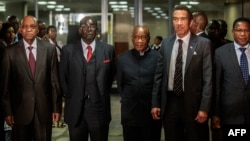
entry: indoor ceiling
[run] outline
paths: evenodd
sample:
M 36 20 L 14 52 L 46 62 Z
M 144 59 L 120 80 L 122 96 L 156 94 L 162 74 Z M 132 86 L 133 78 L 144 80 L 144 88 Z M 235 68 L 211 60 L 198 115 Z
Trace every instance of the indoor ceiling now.
M 56 5 L 64 5 L 65 8 L 70 8 L 70 12 L 77 13 L 81 13 L 85 12 L 92 13 L 97 13 L 101 12 L 101 0 L 50 0 L 52 1 L 56 1 Z M 191 10 L 198 11 L 219 11 L 223 10 L 223 7 L 225 3 L 240 3 L 243 1 L 250 1 L 250 0 L 197 0 L 195 1 L 200 1 L 200 5 L 194 5 Z M 167 6 L 168 0 L 143 0 L 143 6 L 146 7 L 161 7 L 162 11 L 167 11 Z M 7 3 L 23 2 L 27 2 L 28 4 L 28 10 L 30 11 L 34 11 L 35 3 L 34 5 L 35 0 L 0 0 L 0 2 Z M 42 11 L 48 11 L 51 9 L 49 9 L 44 5 L 39 5 L 39 10 Z M 122 0 L 128 2 L 128 7 L 133 7 L 134 0 Z M 113 12 L 111 7 L 109 7 L 109 12 Z M 111 1 L 123 1 L 121 0 L 108 0 Z M 39 1 L 50 1 L 48 0 L 36 0 Z M 176 3 L 179 3 L 179 0 L 176 0 Z M 166 3 L 165 5 L 163 4 Z

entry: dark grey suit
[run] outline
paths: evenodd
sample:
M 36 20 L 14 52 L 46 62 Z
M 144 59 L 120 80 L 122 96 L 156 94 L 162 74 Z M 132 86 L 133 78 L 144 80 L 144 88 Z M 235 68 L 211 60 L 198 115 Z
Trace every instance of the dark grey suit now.
M 184 82 L 184 95 L 179 97 L 176 96 L 168 91 L 168 83 L 170 62 L 172 50 L 176 39 L 175 35 L 163 40 L 162 45 L 160 52 L 163 57 L 161 61 L 158 62 L 155 77 L 155 82 L 153 92 L 152 107 L 157 107 L 161 108 L 161 117 L 163 120 L 165 128 L 166 139 L 170 140 L 172 139 L 176 141 L 187 139 L 185 140 L 199 141 L 208 140 L 208 130 L 207 123 L 203 124 L 199 124 L 194 120 L 199 110 L 208 112 L 210 111 L 212 92 L 212 70 L 211 47 L 211 43 L 208 39 L 191 34 L 188 47 L 187 54 L 185 71 Z M 183 133 L 180 129 L 175 127 L 182 127 L 186 125 L 186 137 L 182 137 Z
M 220 116 L 222 128 L 224 124 L 225 125 L 246 125 L 250 126 L 250 83 L 246 86 L 244 82 L 240 68 L 239 62 L 238 62 L 235 48 L 234 43 L 229 43 L 217 49 L 215 53 L 216 79 L 216 96 L 214 104 L 213 114 Z
M 3 78 L 1 90 L 2 90 L 4 116 L 14 116 L 15 125 L 14 132 L 19 125 L 23 126 L 28 125 L 35 121 L 34 117 L 37 117 L 43 127 L 36 127 L 40 133 L 46 135 L 47 140 L 51 140 L 52 112 L 60 113 L 62 104 L 61 97 L 58 74 L 58 64 L 55 46 L 52 45 L 47 42 L 37 39 L 37 46 L 36 65 L 35 78 L 33 79 L 29 66 L 28 61 L 25 50 L 23 40 L 5 49 L 3 56 L 2 71 L 1 78 Z M 15 135 L 19 140 L 24 140 L 20 137 Z M 46 131 L 42 130 L 45 124 L 46 128 Z M 29 132 L 30 136 L 33 134 Z M 44 137 L 40 139 L 45 140 Z
M 62 48 L 62 52 L 60 66 L 60 80 L 64 95 L 65 95 L 65 121 L 69 126 L 70 135 L 72 140 L 87 140 L 86 137 L 88 137 L 88 130 L 93 126 L 97 124 L 100 126 L 105 125 L 107 128 L 102 131 L 105 135 L 95 135 L 91 133 L 91 137 L 95 137 L 102 138 L 102 140 L 106 140 L 108 133 L 108 126 L 111 119 L 110 106 L 110 94 L 109 94 L 113 80 L 114 74 L 114 51 L 113 47 L 102 42 L 96 41 L 95 51 L 93 55 L 95 60 L 92 72 L 88 70 L 85 58 L 83 54 L 83 50 L 80 39 L 73 44 L 70 44 Z M 86 87 L 88 79 L 86 79 L 93 71 L 95 75 L 92 79 L 93 85 L 90 85 L 90 87 Z M 90 98 L 86 97 L 87 93 L 86 94 L 87 89 L 90 94 Z M 91 90 L 92 86 L 97 89 Z

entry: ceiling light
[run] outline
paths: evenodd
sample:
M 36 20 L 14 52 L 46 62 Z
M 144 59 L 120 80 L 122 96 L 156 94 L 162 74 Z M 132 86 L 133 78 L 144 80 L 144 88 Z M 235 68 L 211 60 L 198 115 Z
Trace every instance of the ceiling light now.
M 156 19 L 160 19 L 161 17 L 160 16 L 156 16 Z
M 56 1 L 48 1 L 47 4 L 54 5 L 56 5 Z
M 183 1 L 185 2 L 180 2 L 181 5 L 185 5 L 189 3 L 187 2 Z
M 115 1 L 110 1 L 109 3 L 110 5 L 117 4 L 119 3 Z
M 55 11 L 62 11 L 62 9 L 60 8 L 56 8 Z
M 151 7 L 144 7 L 144 10 L 151 10 Z
M 119 4 L 127 4 L 127 1 L 120 1 Z
M 154 10 L 158 11 L 162 9 L 160 7 L 156 7 L 155 6 Z
M 64 8 L 64 5 L 56 5 L 56 8 Z
M 70 11 L 70 8 L 63 8 L 63 11 Z
M 198 5 L 199 3 L 199 1 L 195 0 L 190 0 L 189 3 L 189 4 L 194 5 Z
M 56 8 L 55 7 L 55 5 L 47 5 L 47 8 L 52 9 Z
M 155 13 L 152 13 L 153 16 L 157 16 L 159 14 Z
M 38 1 L 38 4 L 41 5 L 47 5 L 47 1 Z

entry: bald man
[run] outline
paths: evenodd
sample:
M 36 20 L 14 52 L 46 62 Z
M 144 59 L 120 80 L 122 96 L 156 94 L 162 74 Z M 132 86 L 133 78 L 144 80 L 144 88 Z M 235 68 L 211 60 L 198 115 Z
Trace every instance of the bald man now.
M 60 67 L 60 80 L 65 98 L 65 122 L 68 124 L 69 128 L 70 141 L 88 141 L 89 134 L 91 141 L 108 141 L 109 124 L 111 120 L 110 105 L 110 92 L 114 75 L 114 57 L 115 59 L 114 49 L 111 45 L 95 40 L 98 31 L 97 22 L 95 18 L 87 16 L 80 20 L 79 33 L 81 35 L 81 39 L 62 48 Z
M 51 141 L 52 127 L 52 122 L 59 122 L 62 105 L 62 99 L 58 77 L 58 64 L 56 51 L 56 47 L 49 43 L 37 39 L 38 27 L 36 18 L 32 16 L 27 16 L 22 19 L 20 27 L 20 31 L 23 36 L 23 39 L 16 43 L 5 49 L 3 56 L 2 67 L 2 85 L 1 85 L 3 104 L 4 117 L 7 124 L 13 128 L 13 141 Z
M 121 121 L 123 129 L 123 133 L 124 141 L 160 141 L 161 127 L 161 120 L 153 120 L 153 119 L 150 113 L 151 109 L 151 102 L 155 70 L 157 62 L 160 56 L 159 52 L 155 50 L 149 48 L 148 44 L 150 40 L 150 35 L 149 30 L 147 26 L 139 25 L 135 27 L 131 36 L 131 40 L 134 48 L 126 52 L 119 56 L 118 60 L 117 71 L 117 77 L 118 89 L 121 96 Z

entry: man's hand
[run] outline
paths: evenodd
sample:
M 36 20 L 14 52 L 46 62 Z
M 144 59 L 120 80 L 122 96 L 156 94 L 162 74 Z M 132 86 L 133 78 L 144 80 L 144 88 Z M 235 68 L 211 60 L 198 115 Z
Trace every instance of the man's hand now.
M 52 113 L 52 121 L 55 122 L 59 122 L 60 120 L 60 114 L 58 113 Z
M 7 116 L 6 118 L 5 116 L 5 120 L 7 124 L 8 125 L 12 127 L 14 126 L 14 117 L 12 116 Z
M 212 129 L 213 128 L 221 128 L 220 123 L 220 118 L 217 116 L 213 116 L 211 122 Z
M 201 111 L 198 111 L 198 113 L 195 119 L 198 123 L 204 123 L 206 120 L 207 122 L 208 116 L 207 112 L 203 111 L 199 110 Z
M 152 108 L 151 110 L 151 114 L 154 120 L 159 120 L 160 118 L 160 108 Z

